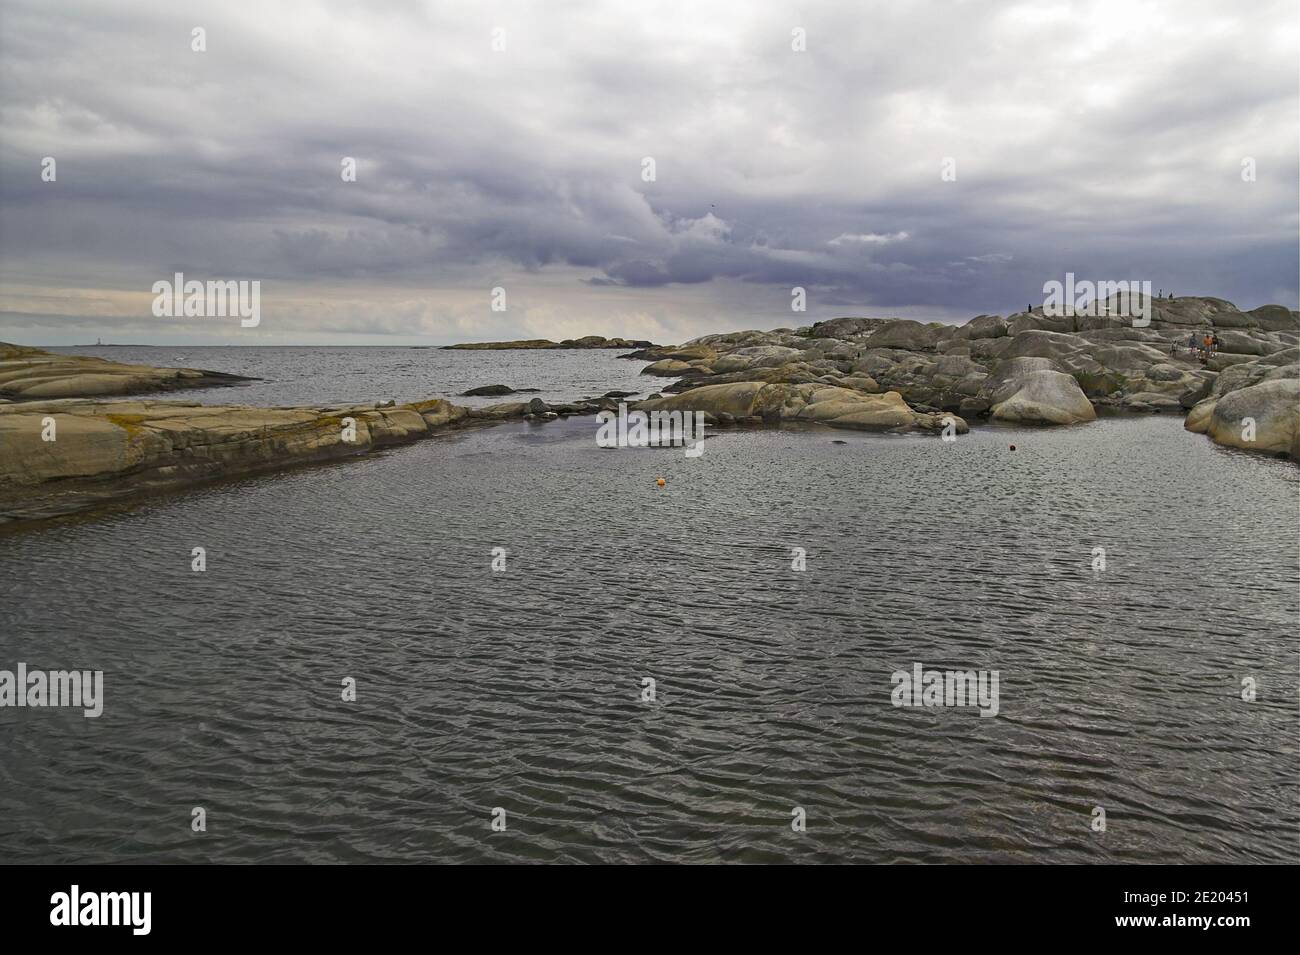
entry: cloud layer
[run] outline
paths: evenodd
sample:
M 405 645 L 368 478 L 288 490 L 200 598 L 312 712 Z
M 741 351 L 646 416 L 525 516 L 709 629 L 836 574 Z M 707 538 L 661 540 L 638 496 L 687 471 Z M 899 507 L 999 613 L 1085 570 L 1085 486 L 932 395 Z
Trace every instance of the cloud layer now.
M 1300 105 L 1295 82 L 1300 36 L 1293 3 L 1163 2 L 823 4 L 811 10 L 781 3 L 174 3 L 0 1 L 0 338 L 37 342 L 84 341 L 441 341 L 602 333 L 675 340 L 718 329 L 796 325 L 844 313 L 960 319 L 1041 301 L 1043 281 L 1064 276 L 1147 279 L 1179 294 L 1217 294 L 1242 304 L 1297 303 Z M 160 321 L 149 314 L 151 284 L 179 270 L 194 278 L 261 279 L 263 326 L 247 331 L 220 320 Z M 807 289 L 808 313 L 791 313 L 791 287 Z M 507 312 L 489 311 L 494 286 L 507 289 Z M 57 181 L 41 181 L 41 160 L 56 158 Z M 344 156 L 356 159 L 356 182 L 341 178 Z M 206 31 L 206 52 L 191 50 L 193 28 Z M 791 49 L 793 30 L 804 30 L 806 50 Z

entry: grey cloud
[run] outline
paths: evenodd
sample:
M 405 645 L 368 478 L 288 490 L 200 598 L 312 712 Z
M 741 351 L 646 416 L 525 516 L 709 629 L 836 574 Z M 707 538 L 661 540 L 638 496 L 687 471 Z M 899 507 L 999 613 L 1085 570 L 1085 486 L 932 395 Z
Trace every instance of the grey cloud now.
M 110 5 L 1 0 L 0 284 L 137 289 L 176 269 L 293 283 L 345 282 L 348 302 L 383 301 L 382 289 L 413 289 L 435 305 L 433 319 L 413 310 L 384 315 L 353 305 L 357 332 L 464 335 L 451 291 L 506 284 L 601 324 L 643 315 L 649 293 L 665 322 L 695 333 L 746 323 L 754 301 L 787 301 L 791 285 L 808 287 L 813 308 L 933 310 L 939 316 L 1019 309 L 1060 274 L 1140 275 L 1175 291 L 1225 295 L 1248 307 L 1279 299 L 1297 305 L 1297 38 L 1287 2 L 1234 10 L 1215 3 L 1079 2 L 1066 8 L 925 2 L 881 9 L 843 0 L 799 15 L 740 3 L 582 4 L 559 8 L 508 2 L 490 12 L 471 4 L 176 5 L 136 0 Z M 43 155 L 58 158 L 58 183 L 39 181 Z M 208 29 L 208 53 L 189 51 L 189 29 Z M 791 26 L 807 27 L 808 52 L 789 50 Z M 341 157 L 358 159 L 358 183 L 340 181 Z M 489 50 L 491 28 L 507 28 L 507 52 Z M 640 181 L 641 157 L 656 158 L 657 182 Z M 1243 156 L 1258 161 L 1257 182 L 1240 181 Z M 941 160 L 956 159 L 957 182 L 940 181 Z M 347 330 L 347 316 L 331 315 L 330 328 Z

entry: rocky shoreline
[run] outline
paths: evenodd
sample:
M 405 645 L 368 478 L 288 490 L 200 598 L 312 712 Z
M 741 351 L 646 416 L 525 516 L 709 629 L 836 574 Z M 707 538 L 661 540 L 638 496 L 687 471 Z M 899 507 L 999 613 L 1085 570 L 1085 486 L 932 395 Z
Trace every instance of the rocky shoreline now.
M 0 402 L 98 396 L 113 396 L 185 389 L 238 385 L 255 379 L 209 370 L 127 364 L 94 357 L 56 354 L 39 349 L 0 342 Z
M 666 390 L 676 398 L 642 403 L 642 408 L 687 407 L 712 414 L 723 422 L 761 412 L 765 418 L 818 420 L 836 427 L 873 427 L 892 420 L 891 429 L 930 430 L 950 416 L 960 422 L 984 420 L 1037 425 L 1065 425 L 1090 421 L 1106 411 L 1185 414 L 1187 427 L 1225 445 L 1300 458 L 1300 313 L 1272 304 L 1245 313 L 1220 298 L 1190 297 L 1153 301 L 1149 324 L 1141 328 L 1118 314 L 1119 301 L 1107 303 L 1099 315 L 1045 316 L 1040 308 L 1010 316 L 981 315 L 960 326 L 873 318 L 840 318 L 805 327 L 708 335 L 680 345 L 643 349 L 626 356 L 651 361 L 642 374 L 677 379 Z M 1201 342 L 1207 333 L 1218 338 L 1218 347 L 1202 361 L 1188 341 Z M 858 408 L 863 402 L 890 403 L 897 415 Z
M 273 408 L 207 405 L 173 400 L 96 401 L 72 399 L 15 403 L 0 406 L 0 529 L 71 514 L 123 499 L 218 480 L 355 457 L 454 430 L 511 420 L 543 421 L 617 407 L 614 399 L 602 398 L 568 404 L 548 404 L 538 399 L 470 409 L 439 398 L 404 404 Z
M 678 346 L 649 346 L 622 357 L 651 361 L 642 374 L 675 379 L 669 387 L 638 402 L 622 391 L 555 405 L 536 398 L 470 409 L 440 398 L 404 404 L 266 408 L 157 400 L 86 400 L 123 390 L 233 383 L 248 379 L 190 369 L 159 369 L 53 356 L 36 350 L 0 345 L 0 387 L 18 399 L 0 402 L 0 528 L 61 516 L 140 494 L 360 455 L 456 429 L 515 419 L 538 422 L 614 409 L 624 400 L 632 410 L 700 412 L 712 427 L 807 425 L 896 433 L 965 433 L 971 420 L 1054 426 L 1081 423 L 1108 412 L 1186 414 L 1184 426 L 1226 446 L 1300 459 L 1300 313 L 1272 305 L 1244 313 L 1221 299 L 1191 298 L 1157 301 L 1147 328 L 1115 316 L 1045 317 L 1037 310 L 1004 317 L 985 315 L 958 326 L 869 318 L 842 318 L 802 328 L 712 334 Z M 1187 345 L 1207 332 L 1219 338 L 1219 350 L 1202 363 Z M 500 385 L 470 391 L 500 394 L 516 391 Z

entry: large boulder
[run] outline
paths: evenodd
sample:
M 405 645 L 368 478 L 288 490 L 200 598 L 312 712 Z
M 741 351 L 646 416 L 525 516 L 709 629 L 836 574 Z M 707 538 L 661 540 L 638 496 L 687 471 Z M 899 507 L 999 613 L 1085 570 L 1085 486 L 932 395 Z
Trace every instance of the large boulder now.
M 850 339 L 866 335 L 878 327 L 893 320 L 877 318 L 843 317 L 816 323 L 809 332 L 812 338 L 822 338 Z
M 897 348 L 912 351 L 920 351 L 933 350 L 937 343 L 952 336 L 956 330 L 954 326 L 937 323 L 924 324 L 911 320 L 898 320 L 885 323 L 872 332 L 868 340 L 871 348 Z
M 1219 351 L 1242 355 L 1262 356 L 1278 350 L 1281 346 L 1272 340 L 1257 333 L 1251 334 L 1238 330 L 1225 329 L 1217 331 L 1220 342 Z
M 995 420 L 1031 424 L 1074 424 L 1095 420 L 1095 410 L 1073 377 L 1062 372 L 1046 369 L 1041 369 L 1017 375 L 1009 381 L 1011 394 L 991 406 L 991 417 Z
M 1193 411 L 1211 405 L 1208 415 L 1202 410 L 1194 423 L 1191 414 L 1184 426 L 1196 431 L 1192 424 L 1204 424 L 1206 433 L 1218 444 L 1245 449 L 1286 454 L 1300 461 L 1300 379 L 1287 377 L 1266 381 L 1234 391 L 1212 402 L 1204 402 Z
M 767 382 L 746 380 L 719 384 L 709 384 L 693 388 L 685 392 L 656 399 L 650 399 L 637 403 L 637 410 L 699 411 L 715 416 L 726 414 L 738 419 L 750 417 L 754 414 L 755 402 L 760 392 L 767 386 Z
M 652 363 L 641 370 L 640 374 L 664 377 L 677 377 L 692 372 L 692 366 L 685 361 L 667 358 Z
M 1080 349 L 1080 343 L 1073 335 L 1043 330 L 1028 330 L 1014 335 L 1009 344 L 1001 353 L 1004 358 L 1032 357 L 1057 359 L 1074 353 Z
M 1007 320 L 998 315 L 982 315 L 974 318 L 956 329 L 951 338 L 959 340 L 984 339 L 1002 337 L 1008 335 L 1008 324 Z
M 934 364 L 932 373 L 937 376 L 961 378 L 971 374 L 983 375 L 987 373 L 987 369 L 964 355 L 947 354 L 937 360 Z
M 427 426 L 432 430 L 440 429 L 460 422 L 469 417 L 469 409 L 454 404 L 444 399 L 431 399 L 424 401 L 412 403 L 410 407 L 422 416 Z
M 1265 305 L 1252 310 L 1247 313 L 1262 329 L 1272 331 L 1286 331 L 1295 332 L 1300 331 L 1300 312 L 1288 309 L 1280 305 Z
M 824 387 L 804 393 L 801 397 L 805 403 L 791 414 L 782 416 L 802 421 L 814 421 L 835 427 L 859 430 L 913 430 L 936 431 L 944 427 L 945 422 L 951 422 L 954 432 L 960 434 L 969 431 L 966 422 L 956 415 L 921 414 L 913 411 L 899 394 L 893 391 L 878 394 L 866 395 L 836 387 Z
M 715 374 L 728 374 L 745 370 L 749 368 L 754 364 L 753 360 L 733 353 L 721 356 L 712 363 L 711 367 Z
M 1181 367 L 1162 362 L 1152 365 L 1146 369 L 1145 376 L 1149 381 L 1168 383 L 1185 381 L 1190 375 L 1189 370 Z

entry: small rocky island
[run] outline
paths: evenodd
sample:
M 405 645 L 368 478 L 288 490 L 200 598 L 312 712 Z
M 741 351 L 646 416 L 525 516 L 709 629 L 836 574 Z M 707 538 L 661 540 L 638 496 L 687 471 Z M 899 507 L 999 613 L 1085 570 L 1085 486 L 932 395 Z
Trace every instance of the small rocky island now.
M 607 338 L 592 335 L 576 339 L 568 339 L 556 342 L 545 339 L 519 340 L 514 341 L 466 343 L 442 346 L 443 350 L 549 350 L 572 349 L 617 349 L 654 347 L 650 341 L 636 341 L 623 338 Z
M 1219 298 L 1158 299 L 1147 327 L 1114 315 L 1049 317 L 1037 309 L 1008 317 L 981 315 L 960 326 L 876 318 L 840 318 L 800 328 L 707 335 L 679 346 L 642 346 L 623 357 L 649 361 L 642 374 L 675 379 L 664 391 L 627 405 L 636 411 L 700 411 L 714 428 L 808 425 L 897 433 L 964 433 L 973 420 L 1056 426 L 1084 423 L 1106 413 L 1185 414 L 1185 427 L 1225 445 L 1300 459 L 1300 312 L 1269 305 L 1246 312 Z M 540 422 L 616 408 L 628 395 L 620 391 L 558 404 L 535 398 L 470 409 L 439 398 L 404 404 L 285 408 L 214 406 L 174 400 L 87 401 L 87 397 L 246 381 L 218 372 L 122 365 L 0 344 L 0 525 L 59 516 L 122 497 L 224 478 L 355 456 L 460 428 L 516 419 Z M 504 395 L 526 390 L 491 384 L 473 391 Z M 1213 351 L 1195 349 L 1208 335 L 1219 343 Z

